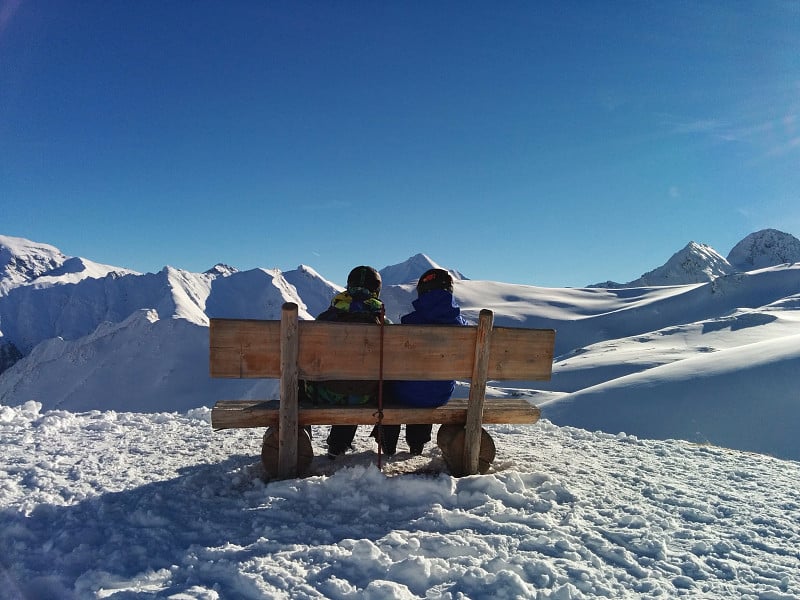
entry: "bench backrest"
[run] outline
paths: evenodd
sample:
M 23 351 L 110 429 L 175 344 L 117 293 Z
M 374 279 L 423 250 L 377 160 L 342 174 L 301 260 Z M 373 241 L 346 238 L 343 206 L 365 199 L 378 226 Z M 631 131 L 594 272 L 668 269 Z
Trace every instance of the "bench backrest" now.
M 476 354 L 477 327 L 440 325 L 385 325 L 381 334 L 381 327 L 372 324 L 301 321 L 297 325 L 297 373 L 300 378 L 310 380 L 353 379 L 377 379 L 380 371 L 380 344 L 383 336 L 383 380 L 429 380 L 468 379 L 472 377 Z M 279 378 L 281 374 L 281 321 L 224 319 L 210 319 L 210 369 L 212 377 L 233 378 Z M 491 380 L 549 380 L 551 375 L 555 331 L 551 329 L 533 329 L 493 327 L 489 347 L 487 378 Z

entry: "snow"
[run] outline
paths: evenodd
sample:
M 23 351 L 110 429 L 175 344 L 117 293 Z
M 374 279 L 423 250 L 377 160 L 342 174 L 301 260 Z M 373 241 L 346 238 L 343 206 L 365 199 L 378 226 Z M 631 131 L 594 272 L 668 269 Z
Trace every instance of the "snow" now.
M 656 441 L 555 426 L 545 420 L 533 426 L 490 426 L 500 460 L 488 475 L 455 479 L 443 472 L 439 451 L 430 447 L 421 458 L 401 452 L 379 471 L 366 428 L 360 428 L 356 451 L 332 463 L 321 455 L 325 428 L 314 428 L 315 457 L 309 478 L 263 483 L 258 458 L 259 434 L 252 430 L 211 432 L 208 409 L 166 413 L 41 411 L 40 404 L 31 401 L 19 407 L 0 407 L 5 466 L 0 475 L 4 587 L 12 598 L 425 598 L 550 598 L 619 597 L 800 598 L 800 505 L 796 489 L 800 468 L 796 462 L 680 441 Z
M 293 271 L 220 267 L 198 275 L 169 267 L 156 274 L 137 274 L 114 268 L 89 275 L 87 260 L 67 257 L 51 246 L 0 236 L 0 348 L 20 349 L 0 376 L 0 579 L 3 599 L 188 598 L 742 598 L 760 600 L 800 598 L 800 444 L 795 439 L 800 423 L 800 394 L 796 386 L 800 357 L 800 263 L 760 264 L 776 237 L 765 233 L 746 245 L 758 268 L 665 287 L 554 289 L 459 278 L 454 293 L 472 320 L 483 307 L 495 310 L 495 326 L 556 327 L 557 351 L 552 380 L 489 387 L 490 396 L 515 395 L 541 405 L 544 418 L 534 426 L 487 426 L 497 446 L 497 459 L 487 475 L 451 478 L 434 443 L 419 457 L 409 455 L 401 438 L 399 452 L 379 469 L 368 426 L 359 428 L 354 451 L 332 462 L 323 456 L 327 427 L 313 427 L 314 460 L 307 478 L 266 482 L 259 460 L 262 429 L 212 432 L 209 407 L 218 399 L 275 397 L 274 380 L 210 380 L 208 370 L 208 317 L 277 318 L 283 301 L 298 302 L 303 319 L 315 315 L 338 286 L 305 265 Z M 389 317 L 397 319 L 415 298 L 409 264 L 389 270 L 410 281 L 383 286 Z M 684 275 L 689 278 L 720 262 L 716 251 L 698 245 Z
M 615 378 L 611 381 L 584 388 L 557 400 L 540 403 L 545 415 L 557 422 L 567 422 L 576 426 L 609 431 L 621 430 L 652 438 L 671 437 L 800 459 L 797 434 L 800 421 L 800 406 L 796 376 L 800 369 L 800 334 L 748 344 L 743 348 L 730 348 L 702 354 Z M 736 394 L 719 394 L 720 390 L 736 390 Z

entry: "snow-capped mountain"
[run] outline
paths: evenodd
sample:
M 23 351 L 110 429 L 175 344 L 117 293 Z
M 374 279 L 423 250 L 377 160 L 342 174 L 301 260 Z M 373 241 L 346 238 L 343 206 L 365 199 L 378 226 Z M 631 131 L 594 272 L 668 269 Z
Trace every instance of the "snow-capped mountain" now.
M 0 235 L 0 292 L 11 287 L 29 282 L 44 274 L 61 266 L 68 258 L 52 245 L 37 243 L 21 238 Z
M 411 284 L 415 283 L 424 272 L 432 268 L 443 268 L 425 254 L 420 253 L 411 257 L 407 260 L 399 264 L 385 267 L 379 271 L 381 275 L 383 286 L 394 285 Z M 450 273 L 454 280 L 461 280 L 466 278 L 459 272 L 452 269 L 445 269 Z
M 19 405 L 35 399 L 47 409 L 84 410 L 123 406 L 139 411 L 180 410 L 211 405 L 220 398 L 272 398 L 278 390 L 276 380 L 211 380 L 207 374 L 209 317 L 278 319 L 283 302 L 297 302 L 302 319 L 311 319 L 327 307 L 332 296 L 343 288 L 305 265 L 291 271 L 260 269 L 241 271 L 221 264 L 201 274 L 166 267 L 157 273 L 142 274 L 110 267 L 91 277 L 88 260 L 68 258 L 51 246 L 4 236 L 2 280 L 6 289 L 0 296 L 0 404 Z M 710 395 L 729 397 L 731 406 L 758 402 L 759 388 L 788 402 L 798 401 L 793 380 L 800 361 L 794 349 L 800 328 L 800 264 L 779 264 L 749 272 L 736 272 L 714 249 L 692 242 L 661 267 L 641 277 L 640 286 L 553 289 L 498 282 L 468 280 L 450 268 L 456 279 L 455 294 L 467 318 L 475 321 L 481 308 L 493 309 L 497 326 L 547 327 L 557 329 L 553 379 L 548 382 L 519 382 L 517 390 L 495 389 L 492 394 L 523 393 L 566 424 L 594 413 L 599 427 L 611 427 L 601 406 L 610 398 L 625 397 L 635 403 L 637 385 L 657 381 L 656 390 L 648 383 L 647 401 L 658 406 L 659 390 L 679 389 L 682 401 L 703 404 Z M 440 266 L 421 253 L 400 264 L 384 268 L 382 297 L 392 322 L 408 311 L 415 296 L 413 282 L 428 268 Z M 780 454 L 794 452 L 790 425 L 774 416 L 758 426 L 770 427 L 771 446 L 742 448 Z M 705 431 L 706 438 L 731 443 L 731 436 L 711 435 L 721 420 L 711 415 L 708 424 L 694 423 L 695 431 Z M 762 236 L 747 246 L 750 255 L 763 258 L 772 237 Z M 770 381 L 754 390 L 729 374 L 754 368 L 752 382 Z M 684 430 L 666 428 L 671 421 L 654 417 L 667 437 L 686 435 Z M 599 410 L 586 412 L 583 398 L 592 398 Z M 704 373 L 703 385 L 692 386 L 693 373 Z M 686 364 L 688 372 L 672 363 Z M 674 387 L 677 380 L 690 383 Z
M 789 234 L 773 229 L 766 229 L 751 234 L 736 244 L 726 259 L 709 245 L 692 241 L 674 255 L 663 265 L 642 275 L 637 279 L 624 283 L 609 281 L 588 285 L 593 288 L 619 288 L 682 285 L 709 282 L 719 277 L 738 272 L 745 272 L 781 264 L 790 264 L 800 261 L 800 240 Z
M 297 269 L 283 273 L 285 280 L 295 288 L 299 299 L 302 295 L 302 300 L 305 304 L 309 314 L 316 317 L 330 306 L 331 298 L 344 288 L 326 279 L 309 266 L 300 265 Z
M 629 287 L 641 287 L 671 285 L 679 285 L 708 282 L 720 276 L 730 274 L 734 270 L 725 258 L 708 245 L 692 241 L 680 251 L 676 253 L 662 266 L 643 275 L 637 280 L 630 282 Z
M 217 263 L 215 266 L 205 272 L 205 274 L 219 276 L 226 276 L 234 273 L 239 272 L 239 269 L 222 263 Z
M 120 275 L 136 273 L 130 270 L 101 264 L 78 257 L 69 257 L 53 246 L 16 237 L 0 235 L 0 296 L 15 287 L 33 283 L 44 285 L 51 283 L 73 283 L 86 278 L 99 278 L 110 274 Z
M 726 259 L 708 245 L 692 241 L 679 251 L 674 254 L 665 264 L 644 274 L 639 278 L 623 284 L 610 281 L 591 285 L 588 287 L 618 288 L 681 285 L 711 281 L 717 277 L 729 274 L 735 271 Z
M 739 271 L 749 271 L 786 263 L 794 263 L 800 261 L 800 240 L 789 234 L 773 229 L 766 229 L 751 234 L 747 236 L 733 247 L 727 257 L 727 261 Z

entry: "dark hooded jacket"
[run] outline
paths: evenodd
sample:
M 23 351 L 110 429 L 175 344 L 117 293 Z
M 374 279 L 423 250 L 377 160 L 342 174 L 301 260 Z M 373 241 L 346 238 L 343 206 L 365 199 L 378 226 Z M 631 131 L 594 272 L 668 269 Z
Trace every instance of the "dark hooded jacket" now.
M 427 324 L 466 325 L 470 324 L 461 315 L 460 308 L 451 292 L 444 290 L 432 290 L 420 296 L 412 303 L 415 310 L 401 318 L 401 324 Z M 455 380 L 447 381 L 395 381 L 392 388 L 394 401 L 411 406 L 428 407 L 440 406 L 447 403 L 452 395 L 455 387 Z

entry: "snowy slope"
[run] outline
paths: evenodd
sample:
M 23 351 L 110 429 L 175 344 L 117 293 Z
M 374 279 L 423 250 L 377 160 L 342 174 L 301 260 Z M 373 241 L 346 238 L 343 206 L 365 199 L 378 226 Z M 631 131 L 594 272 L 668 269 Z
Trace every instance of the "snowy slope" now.
M 221 398 L 243 398 L 274 397 L 279 389 L 275 381 L 216 380 L 208 377 L 208 328 L 185 319 L 173 318 L 161 319 L 154 309 L 141 309 L 120 323 L 104 322 L 91 333 L 75 340 L 49 339 L 37 345 L 29 355 L 3 374 L 1 397 L 45 399 L 48 408 L 81 411 L 96 409 L 145 411 L 186 410 L 200 406 L 209 406 Z
M 725 318 L 738 308 L 760 308 L 793 296 L 800 290 L 800 263 L 789 267 L 775 267 L 751 273 L 729 275 L 705 284 L 644 288 L 603 289 L 597 288 L 539 288 L 495 282 L 464 281 L 456 284 L 455 293 L 465 312 L 475 319 L 481 307 L 494 310 L 496 325 L 557 328 L 556 354 L 561 355 L 597 343 L 651 332 L 669 327 L 710 319 Z
M 800 389 L 797 378 L 800 368 L 800 333 L 738 347 L 706 352 L 618 377 L 541 404 L 544 416 L 555 423 L 566 423 L 578 427 L 615 433 L 622 432 L 652 439 L 676 438 L 763 453 L 800 460 L 800 444 L 797 437 L 800 413 Z
M 794 335 L 800 330 L 800 295 L 783 299 L 779 303 L 755 309 L 738 309 L 722 317 L 668 327 L 643 334 L 623 337 L 601 342 L 563 354 L 555 359 L 552 382 L 541 382 L 538 387 L 571 392 L 657 366 L 682 360 L 690 356 L 710 353 L 729 348 L 735 348 L 758 342 Z

